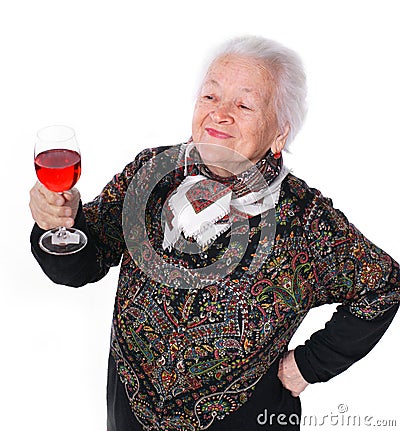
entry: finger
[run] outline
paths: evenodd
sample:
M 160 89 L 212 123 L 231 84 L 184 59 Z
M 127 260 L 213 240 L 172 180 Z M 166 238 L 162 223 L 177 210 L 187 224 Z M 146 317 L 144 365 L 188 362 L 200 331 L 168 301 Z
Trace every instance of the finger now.
M 78 189 L 74 188 L 63 193 L 64 198 L 68 201 L 71 201 L 75 199 L 79 199 L 80 198 L 80 194 Z
M 278 377 L 280 377 L 281 378 L 283 374 L 282 359 L 279 361 L 278 370 Z
M 48 190 L 45 186 L 40 183 L 39 183 L 38 187 L 38 191 L 50 205 L 60 206 L 64 205 L 65 201 L 63 194 L 58 193 Z
M 35 218 L 36 222 L 41 229 L 47 230 L 55 228 L 60 226 L 71 227 L 74 225 L 74 219 L 72 218 L 54 217 L 50 216 L 42 217 L 39 216 Z
M 67 206 L 58 206 L 49 204 L 43 194 L 35 187 L 31 191 L 31 199 L 29 205 L 33 218 L 42 229 L 50 229 L 62 225 L 70 228 L 74 223 L 74 218 L 73 209 Z
M 71 216 L 71 209 L 67 207 L 52 207 L 44 209 L 40 207 L 31 207 L 32 214 L 34 219 L 37 223 L 42 229 L 50 229 L 54 227 L 61 226 L 71 227 L 74 223 L 74 220 Z M 50 210 L 53 209 L 53 211 Z
M 59 206 L 48 205 L 48 206 L 42 208 L 38 208 L 38 211 L 45 217 L 47 216 L 55 219 L 59 219 L 70 218 L 72 215 L 72 210 L 70 207 L 66 206 L 59 207 Z
M 50 216 L 63 217 L 67 217 L 71 216 L 72 212 L 70 206 L 62 206 L 56 205 L 48 201 L 45 195 L 43 195 L 41 191 L 37 191 L 33 190 L 31 194 L 31 198 L 30 205 L 32 212 L 44 215 L 46 214 Z
M 70 201 L 74 199 L 75 195 L 75 193 L 71 190 L 67 191 L 66 191 L 62 193 L 62 194 L 65 199 L 65 200 Z

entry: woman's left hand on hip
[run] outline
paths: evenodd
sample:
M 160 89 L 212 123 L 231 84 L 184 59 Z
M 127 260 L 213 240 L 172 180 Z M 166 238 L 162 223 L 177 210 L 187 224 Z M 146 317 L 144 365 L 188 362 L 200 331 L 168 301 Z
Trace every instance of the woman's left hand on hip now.
M 299 369 L 296 363 L 293 350 L 290 350 L 280 359 L 278 373 L 278 377 L 285 388 L 289 390 L 294 397 L 298 397 L 303 390 L 307 387 L 309 383 L 305 380 L 301 374 Z

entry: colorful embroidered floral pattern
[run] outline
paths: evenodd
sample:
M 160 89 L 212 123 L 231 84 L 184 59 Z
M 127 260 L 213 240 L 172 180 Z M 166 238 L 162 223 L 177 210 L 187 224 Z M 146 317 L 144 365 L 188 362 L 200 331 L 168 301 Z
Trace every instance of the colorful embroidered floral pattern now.
M 359 233 L 327 199 L 291 174 L 282 183 L 280 200 L 271 215 L 276 218 L 276 235 L 272 240 L 263 234 L 268 218 L 260 216 L 251 218 L 248 225 L 234 224 L 207 249 L 192 253 L 178 246 L 170 251 L 164 251 L 161 246 L 162 241 L 161 214 L 166 199 L 183 179 L 182 171 L 172 172 L 161 179 L 157 188 L 151 193 L 143 220 L 152 248 L 142 247 L 140 257 L 133 259 L 125 245 L 122 232 L 122 206 L 128 186 L 136 173 L 141 177 L 135 179 L 145 192 L 149 176 L 154 176 L 160 169 L 153 157 L 166 148 L 159 148 L 144 151 L 107 185 L 99 197 L 84 207 L 88 228 L 98 247 L 98 260 L 104 271 L 122 261 L 113 321 L 111 350 L 133 412 L 145 430 L 205 430 L 214 422 L 233 412 L 248 401 L 256 384 L 287 345 L 293 334 L 310 308 L 327 303 L 340 302 L 349 304 L 353 313 L 362 319 L 372 319 L 399 300 L 400 280 L 398 264 Z M 201 268 L 213 264 L 229 267 L 234 260 L 236 251 L 241 258 L 223 278 L 205 287 L 190 286 L 179 271 L 168 271 L 165 276 L 169 283 L 160 283 L 139 269 L 154 259 L 156 253 L 165 261 L 178 267 Z M 268 258 L 250 272 L 258 247 L 270 243 Z M 242 241 L 230 248 L 229 254 L 224 255 L 233 234 L 247 239 L 245 249 Z

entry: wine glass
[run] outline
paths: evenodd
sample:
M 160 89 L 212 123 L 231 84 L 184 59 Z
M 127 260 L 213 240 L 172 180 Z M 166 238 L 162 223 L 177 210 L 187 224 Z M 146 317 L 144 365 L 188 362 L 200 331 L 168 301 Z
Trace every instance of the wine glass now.
M 81 171 L 81 158 L 79 149 L 74 130 L 68 126 L 58 125 L 54 125 L 39 130 L 35 144 L 34 159 L 36 174 L 40 182 L 48 189 L 54 192 L 62 193 L 71 189 L 79 179 Z M 79 230 L 75 228 L 58 227 L 45 232 L 39 239 L 39 244 L 42 250 L 54 255 L 67 255 L 75 253 L 81 250 L 87 243 L 87 238 L 85 234 Z

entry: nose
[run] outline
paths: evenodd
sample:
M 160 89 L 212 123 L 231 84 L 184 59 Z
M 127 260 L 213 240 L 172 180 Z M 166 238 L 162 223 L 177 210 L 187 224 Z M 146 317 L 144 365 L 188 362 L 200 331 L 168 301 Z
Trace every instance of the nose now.
M 220 102 L 210 114 L 210 116 L 213 122 L 219 124 L 229 124 L 233 123 L 234 120 L 232 115 L 227 104 L 221 103 Z

